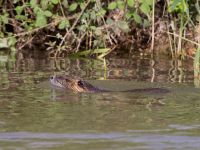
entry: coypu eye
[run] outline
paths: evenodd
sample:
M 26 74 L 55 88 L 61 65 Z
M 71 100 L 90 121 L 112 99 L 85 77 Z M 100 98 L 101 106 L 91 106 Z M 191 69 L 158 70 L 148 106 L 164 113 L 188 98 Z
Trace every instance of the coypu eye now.
M 80 79 L 78 82 L 78 86 L 82 87 L 84 84 Z
M 53 76 L 51 76 L 50 79 L 53 80 Z

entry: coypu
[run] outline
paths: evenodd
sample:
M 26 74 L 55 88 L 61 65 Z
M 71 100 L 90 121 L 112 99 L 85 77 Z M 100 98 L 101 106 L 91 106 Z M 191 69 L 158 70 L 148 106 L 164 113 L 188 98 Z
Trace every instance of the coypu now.
M 52 85 L 63 89 L 67 89 L 71 90 L 75 92 L 88 92 L 92 93 L 103 92 L 145 92 L 162 93 L 166 93 L 170 91 L 168 89 L 160 88 L 150 88 L 138 89 L 134 89 L 122 91 L 112 91 L 99 88 L 94 86 L 87 82 L 83 80 L 74 78 L 67 76 L 57 75 L 53 75 L 55 76 L 50 77 L 50 81 Z

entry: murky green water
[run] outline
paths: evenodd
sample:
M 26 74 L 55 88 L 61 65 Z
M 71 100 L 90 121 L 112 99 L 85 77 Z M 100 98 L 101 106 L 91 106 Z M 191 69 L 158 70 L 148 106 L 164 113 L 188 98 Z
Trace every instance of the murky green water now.
M 0 149 L 11 150 L 39 149 L 43 150 L 47 149 L 70 150 L 76 149 L 87 150 L 106 150 L 117 149 L 121 150 L 144 149 L 199 149 L 200 145 L 200 89 L 196 88 L 198 82 L 194 83 L 192 65 L 190 62 L 171 61 L 162 59 L 156 60 L 132 58 L 133 59 L 114 59 L 110 60 L 105 63 L 99 61 L 85 60 L 71 60 L 67 59 L 57 60 L 40 60 L 28 59 L 8 62 L 8 61 L 1 62 L 0 89 Z M 172 92 L 165 94 L 133 93 L 129 92 L 125 93 L 121 92 L 99 93 L 88 94 L 84 93 L 81 94 L 62 91 L 51 87 L 48 80 L 49 76 L 55 74 L 65 74 L 82 77 L 95 85 L 115 91 L 129 89 L 149 87 L 163 87 L 168 89 Z

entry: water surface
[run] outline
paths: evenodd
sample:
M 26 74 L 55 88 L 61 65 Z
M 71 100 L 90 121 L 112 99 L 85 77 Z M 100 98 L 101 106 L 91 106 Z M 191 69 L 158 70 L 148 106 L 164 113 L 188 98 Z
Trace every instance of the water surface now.
M 153 60 L 144 58 L 132 59 L 111 59 L 104 63 L 100 61 L 92 60 L 78 60 L 74 59 L 46 60 L 26 59 L 15 61 L 5 62 L 1 62 L 0 89 L 0 149 L 37 149 L 46 150 L 56 149 L 60 150 L 64 149 L 101 150 L 117 149 L 121 150 L 144 149 L 199 149 L 200 145 L 200 97 L 199 90 L 194 82 L 192 68 L 192 64 L 189 62 L 172 61 L 164 59 Z M 115 91 L 138 88 L 161 87 L 169 89 L 172 92 L 163 94 L 157 93 L 134 93 L 130 92 L 88 93 L 78 93 L 68 92 L 52 88 L 49 84 L 48 77 L 54 74 L 67 74 L 73 76 L 79 76 L 97 86 Z

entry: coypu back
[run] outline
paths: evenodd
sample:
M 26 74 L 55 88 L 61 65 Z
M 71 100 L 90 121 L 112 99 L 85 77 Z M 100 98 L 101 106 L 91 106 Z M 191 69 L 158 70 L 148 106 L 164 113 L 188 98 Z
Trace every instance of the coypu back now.
M 132 92 L 137 93 L 141 92 L 156 93 L 166 93 L 171 92 L 167 89 L 163 88 L 149 88 L 139 89 L 135 89 L 120 91 L 111 91 L 103 89 L 96 87 L 89 83 L 83 80 L 77 78 L 73 78 L 68 76 L 56 75 L 55 75 L 50 78 L 50 81 L 52 85 L 63 89 L 67 89 L 71 90 L 75 92 L 88 92 L 92 93 L 103 92 Z

